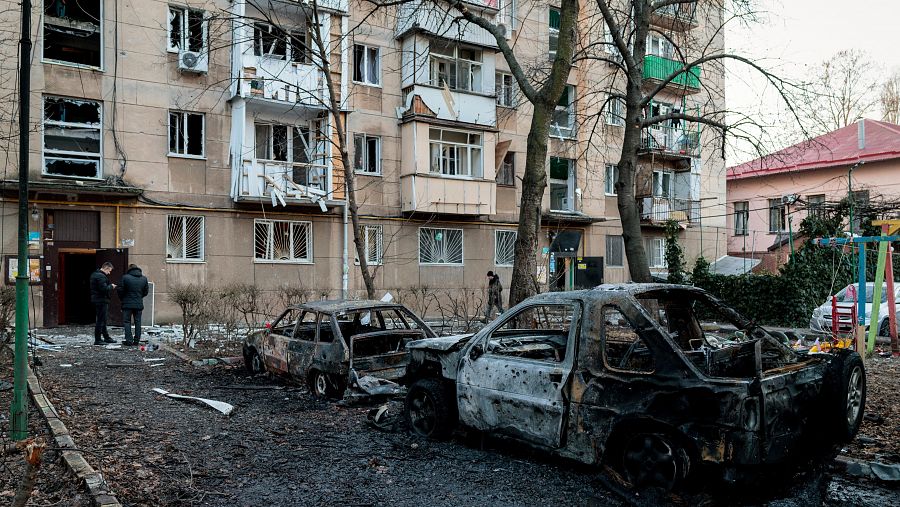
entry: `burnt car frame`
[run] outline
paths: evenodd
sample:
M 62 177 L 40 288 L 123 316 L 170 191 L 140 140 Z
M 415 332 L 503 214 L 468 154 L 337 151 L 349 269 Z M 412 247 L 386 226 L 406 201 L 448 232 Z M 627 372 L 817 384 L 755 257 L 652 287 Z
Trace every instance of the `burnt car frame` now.
M 307 382 L 313 395 L 322 398 L 338 398 L 343 396 L 347 387 L 356 388 L 371 394 L 391 394 L 394 380 L 404 377 L 409 357 L 405 348 L 410 341 L 437 336 L 422 320 L 402 304 L 364 301 L 316 301 L 287 307 L 283 313 L 264 329 L 251 332 L 244 341 L 243 350 L 245 365 L 250 372 L 256 374 L 266 371 Z
M 859 427 L 865 405 L 865 373 L 859 356 L 851 351 L 810 355 L 799 353 L 700 289 L 676 285 L 631 284 L 606 285 L 590 290 L 542 294 L 522 302 L 476 334 L 418 341 L 408 345 L 411 357 L 406 380 L 410 385 L 404 409 L 411 431 L 430 438 L 445 438 L 458 426 L 512 438 L 588 464 L 607 464 L 632 485 L 656 485 L 670 490 L 680 485 L 698 468 L 715 468 L 729 481 L 758 465 L 794 463 L 852 439 Z M 702 319 L 730 323 L 733 327 L 700 323 Z

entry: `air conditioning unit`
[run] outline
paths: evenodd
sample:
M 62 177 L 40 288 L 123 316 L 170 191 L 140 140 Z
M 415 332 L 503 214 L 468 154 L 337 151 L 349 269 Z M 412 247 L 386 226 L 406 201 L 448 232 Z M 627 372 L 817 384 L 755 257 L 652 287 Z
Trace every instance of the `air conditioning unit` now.
M 496 26 L 500 31 L 504 37 L 509 38 L 511 34 L 511 31 L 509 27 L 506 23 L 500 23 Z
M 193 73 L 204 74 L 208 72 L 208 55 L 199 52 L 189 51 L 183 51 L 179 53 L 178 63 L 180 71 Z
M 799 195 L 795 194 L 786 194 L 781 197 L 781 203 L 785 205 L 792 205 L 799 199 Z

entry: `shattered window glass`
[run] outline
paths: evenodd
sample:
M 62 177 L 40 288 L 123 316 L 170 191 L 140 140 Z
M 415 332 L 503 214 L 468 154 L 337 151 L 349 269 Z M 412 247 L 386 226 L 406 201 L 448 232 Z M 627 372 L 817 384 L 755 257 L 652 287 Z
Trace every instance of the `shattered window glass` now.
M 101 162 L 101 103 L 93 101 L 44 96 L 43 130 L 44 174 L 49 175 L 88 178 L 98 178 L 102 177 Z
M 603 309 L 603 326 L 602 330 L 604 358 L 608 367 L 615 369 L 646 373 L 655 371 L 655 361 L 652 353 L 629 320 L 622 314 L 618 308 L 606 305 Z
M 198 113 L 192 113 L 180 111 L 170 111 L 169 116 L 169 154 L 203 157 L 204 153 L 205 115 Z
M 490 354 L 519 357 L 552 362 L 561 362 L 565 360 L 570 331 L 574 323 L 575 306 L 569 304 L 527 306 L 507 318 L 505 322 L 490 334 L 487 340 L 486 352 Z
M 81 0 L 74 2 L 63 0 L 44 0 L 43 38 L 43 58 L 47 60 L 99 68 L 102 64 L 102 55 L 101 34 L 103 30 L 101 4 L 99 0 Z

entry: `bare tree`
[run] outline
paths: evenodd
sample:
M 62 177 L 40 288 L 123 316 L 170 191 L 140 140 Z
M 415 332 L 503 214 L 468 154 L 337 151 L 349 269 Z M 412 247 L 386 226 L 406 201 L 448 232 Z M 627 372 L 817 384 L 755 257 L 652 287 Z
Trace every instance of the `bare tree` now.
M 800 91 L 797 101 L 804 127 L 813 135 L 820 135 L 853 124 L 875 110 L 878 105 L 879 97 L 876 93 L 879 83 L 874 64 L 865 52 L 855 49 L 841 50 L 816 66 L 817 70 L 809 84 Z
M 900 124 L 900 71 L 895 71 L 882 85 L 879 99 L 882 113 L 883 120 L 895 124 Z

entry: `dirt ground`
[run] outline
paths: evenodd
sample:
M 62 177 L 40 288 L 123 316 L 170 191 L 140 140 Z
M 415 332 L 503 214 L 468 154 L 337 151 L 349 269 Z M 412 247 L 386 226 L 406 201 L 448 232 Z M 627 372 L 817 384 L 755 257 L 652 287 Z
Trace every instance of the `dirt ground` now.
M 867 398 L 864 419 L 857 438 L 845 449 L 844 454 L 861 460 L 888 463 L 900 463 L 900 358 L 890 358 L 874 357 L 866 362 L 867 376 Z
M 618 495 L 600 470 L 553 458 L 501 441 L 469 438 L 461 435 L 446 443 L 422 441 L 402 429 L 388 433 L 366 425 L 367 407 L 351 407 L 313 400 L 303 386 L 294 386 L 265 376 L 249 377 L 242 369 L 221 366 L 196 368 L 162 351 L 143 353 L 133 348 L 113 350 L 87 345 L 90 337 L 73 337 L 58 351 L 38 351 L 43 365 L 36 369 L 41 381 L 79 446 L 88 451 L 87 460 L 102 472 L 124 506 L 179 505 L 229 506 L 258 505 L 490 505 L 494 506 L 543 504 L 613 506 L 635 504 L 804 506 L 809 505 L 893 505 L 897 492 L 869 482 L 815 471 L 797 479 L 791 487 L 737 495 L 732 491 L 664 499 Z M 229 418 L 203 405 L 169 399 L 153 393 L 153 388 L 232 403 L 236 408 Z

